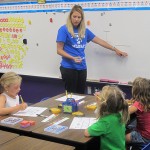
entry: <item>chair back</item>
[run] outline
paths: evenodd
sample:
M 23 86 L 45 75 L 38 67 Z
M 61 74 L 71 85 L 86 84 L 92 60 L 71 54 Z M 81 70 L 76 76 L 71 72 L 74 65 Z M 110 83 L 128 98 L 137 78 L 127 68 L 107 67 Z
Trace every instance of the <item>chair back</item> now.
M 150 150 L 150 143 L 149 143 L 141 150 Z

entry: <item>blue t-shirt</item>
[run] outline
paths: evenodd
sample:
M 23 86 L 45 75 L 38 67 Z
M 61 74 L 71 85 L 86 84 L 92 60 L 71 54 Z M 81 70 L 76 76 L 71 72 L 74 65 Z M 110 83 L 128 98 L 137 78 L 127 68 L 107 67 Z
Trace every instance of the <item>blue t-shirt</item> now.
M 82 62 L 80 63 L 76 63 L 72 60 L 68 59 L 64 57 L 62 57 L 61 66 L 64 66 L 62 67 L 67 68 L 79 70 L 83 70 L 87 68 L 86 64 L 85 55 L 84 51 L 86 46 L 87 42 L 90 42 L 95 36 L 90 30 L 86 28 L 85 34 L 84 38 L 81 39 L 78 35 L 78 29 L 76 28 L 74 28 L 75 37 L 71 37 L 73 36 L 69 33 L 67 28 L 66 25 L 63 25 L 58 31 L 57 38 L 56 42 L 63 42 L 64 44 L 64 51 L 72 56 L 77 57 L 79 57 L 78 56 L 82 58 Z

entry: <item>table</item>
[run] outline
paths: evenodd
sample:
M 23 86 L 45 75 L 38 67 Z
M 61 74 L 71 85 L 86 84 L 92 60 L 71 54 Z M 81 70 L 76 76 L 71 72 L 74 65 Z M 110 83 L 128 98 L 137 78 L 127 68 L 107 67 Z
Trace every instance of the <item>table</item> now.
M 74 147 L 62 144 L 60 144 L 48 141 L 43 140 L 30 137 L 24 136 L 20 136 L 2 145 L 0 149 L 3 150 L 11 150 L 9 149 L 16 150 L 49 150 L 47 149 L 54 150 L 60 150 L 58 149 L 65 150 L 72 150 L 76 149 Z
M 90 137 L 88 138 L 84 136 L 84 129 L 69 129 L 65 131 L 60 134 L 56 134 L 47 132 L 44 131 L 44 128 L 48 127 L 52 121 L 50 123 L 45 124 L 42 126 L 32 131 L 32 133 L 36 135 L 37 137 L 58 142 L 60 143 L 72 145 L 76 147 L 76 149 L 80 149 L 84 150 L 91 149 L 90 145 L 91 147 L 92 145 L 92 149 L 94 148 L 94 150 L 99 149 L 100 141 L 98 137 Z M 84 107 L 88 104 L 95 102 L 95 97 L 90 95 L 86 95 L 86 96 L 84 99 L 85 102 L 80 105 L 79 106 L 79 111 L 83 112 L 85 115 L 85 117 L 95 117 L 95 115 L 94 111 L 92 111 L 88 110 Z M 34 105 L 32 105 L 37 107 L 41 106 L 44 107 L 46 106 L 50 108 L 54 107 L 58 107 L 59 104 L 63 102 L 59 101 L 56 101 L 56 99 L 65 95 L 66 94 L 61 94 L 57 96 L 41 102 Z M 69 119 L 61 123 L 61 125 L 67 126 L 69 127 L 74 117 L 74 116 L 70 114 L 66 114 L 62 112 L 62 114 L 61 112 L 57 118 L 53 120 L 53 123 L 63 117 L 68 117 Z M 48 110 L 44 112 L 44 115 L 49 115 L 50 112 Z M 95 146 L 95 148 L 93 147 Z
M 45 139 L 43 140 L 51 141 L 63 144 L 70 145 L 76 147 L 76 150 L 88 150 L 92 148 L 93 149 L 94 147 L 94 150 L 99 149 L 100 145 L 100 141 L 99 137 L 85 137 L 84 134 L 84 129 L 68 129 L 63 132 L 59 134 L 57 134 L 46 132 L 45 133 L 44 128 L 49 127 L 51 123 L 55 122 L 64 117 L 68 117 L 69 119 L 65 121 L 60 124 L 61 125 L 69 127 L 74 117 L 74 116 L 70 114 L 66 114 L 62 112 L 60 114 L 49 122 L 44 122 L 46 123 L 41 122 L 44 118 L 39 116 L 37 117 L 20 117 L 23 118 L 25 120 L 33 120 L 37 123 L 35 125 L 25 128 L 20 127 L 20 125 L 19 123 L 15 125 L 8 125 L 0 123 L 0 129 L 2 129 L 24 135 L 40 139 Z M 59 107 L 57 106 L 63 102 L 59 101 L 56 101 L 56 99 L 61 97 L 65 95 L 65 93 L 64 93 L 57 96 L 51 98 L 47 100 L 37 103 L 31 106 L 38 107 L 47 107 L 48 109 L 43 112 L 42 115 L 50 116 L 52 113 L 49 109 L 53 107 Z M 85 115 L 85 117 L 96 117 L 94 111 L 90 111 L 85 108 L 86 105 L 95 102 L 95 97 L 90 95 L 83 95 L 86 96 L 83 100 L 85 102 L 79 105 L 79 111 L 83 112 Z M 10 115 L 6 116 L 0 117 L 0 121 L 1 120 L 10 116 L 12 115 Z
M 5 116 L 0 116 L 0 121 L 6 118 L 10 117 L 14 117 L 23 118 L 23 120 L 31 120 L 35 121 L 35 125 L 33 125 L 27 128 L 22 128 L 20 125 L 20 123 L 18 123 L 14 125 L 4 124 L 0 122 L 0 129 L 3 130 L 14 132 L 20 134 L 29 134 L 27 135 L 31 134 L 31 131 L 45 124 L 44 122 L 40 122 L 44 119 L 40 117 L 35 117 L 19 116 L 7 115 Z
M 13 139 L 14 139 L 20 135 L 18 134 L 17 134 L 5 131 L 0 130 L 0 146 L 5 143 Z

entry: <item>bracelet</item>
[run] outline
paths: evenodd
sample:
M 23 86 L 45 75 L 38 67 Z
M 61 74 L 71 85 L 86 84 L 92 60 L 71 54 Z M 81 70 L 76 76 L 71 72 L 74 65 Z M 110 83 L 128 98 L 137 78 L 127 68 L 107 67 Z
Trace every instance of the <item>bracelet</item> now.
M 115 46 L 112 46 L 112 50 L 115 51 Z

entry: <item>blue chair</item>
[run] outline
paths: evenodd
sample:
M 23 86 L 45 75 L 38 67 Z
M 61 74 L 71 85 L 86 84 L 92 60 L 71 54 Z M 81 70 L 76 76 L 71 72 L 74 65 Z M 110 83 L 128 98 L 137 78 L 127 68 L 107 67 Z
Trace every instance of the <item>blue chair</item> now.
M 150 143 L 149 143 L 141 150 L 150 150 Z
M 132 143 L 131 142 L 128 146 L 128 149 L 133 150 L 150 150 L 150 143 L 146 144 Z

